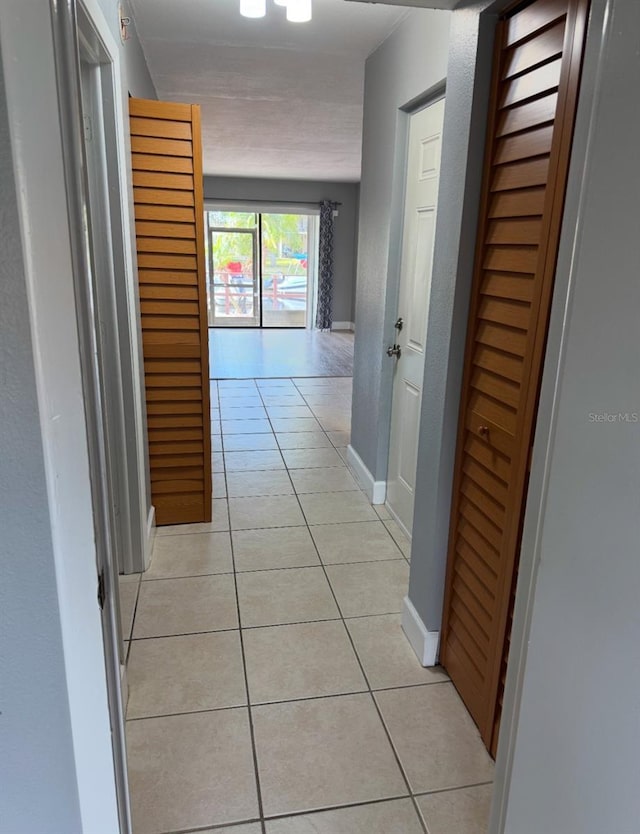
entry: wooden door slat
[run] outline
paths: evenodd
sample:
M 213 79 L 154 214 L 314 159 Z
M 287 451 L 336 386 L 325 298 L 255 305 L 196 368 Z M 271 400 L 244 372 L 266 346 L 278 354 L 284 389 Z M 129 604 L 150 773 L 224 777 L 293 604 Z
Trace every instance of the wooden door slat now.
M 507 107 L 537 96 L 555 91 L 559 84 L 562 59 L 558 58 L 512 80 L 505 84 L 500 100 L 500 107 Z
M 520 357 L 524 357 L 527 345 L 527 334 L 520 330 L 516 330 L 505 327 L 486 321 L 480 321 L 477 328 L 476 337 L 477 342 Z
M 173 174 L 193 174 L 193 164 L 191 159 L 187 157 L 169 156 L 160 156 L 151 154 L 135 153 L 132 156 L 132 167 L 134 171 L 159 172 Z
M 141 237 L 157 238 L 162 237 L 173 239 L 186 238 L 191 240 L 195 240 L 195 223 L 180 223 L 153 221 L 136 220 L 136 234 Z
M 557 107 L 558 93 L 553 93 L 531 101 L 502 111 L 497 119 L 496 134 L 498 138 L 511 134 L 537 127 L 552 121 L 555 117 Z
M 499 298 L 488 296 L 483 296 L 479 299 L 478 312 L 478 317 L 483 320 L 491 321 L 522 330 L 527 330 L 530 324 L 531 308 L 529 304 L 511 299 Z
M 536 245 L 539 241 L 541 229 L 541 218 L 526 217 L 524 218 L 516 218 L 493 220 L 488 226 L 488 232 L 486 238 L 488 244 L 521 245 Z
M 194 176 L 183 174 L 173 174 L 158 172 L 137 171 L 133 169 L 132 178 L 134 187 L 140 187 L 150 189 L 165 189 L 173 191 L 190 191 L 191 197 L 186 199 L 193 200 Z M 195 204 L 191 202 L 187 204 Z
M 132 116 L 130 120 L 131 134 L 137 136 L 142 136 L 184 140 L 191 141 L 192 137 L 191 126 L 190 122 L 178 122 L 166 119 L 156 119 L 145 117 Z
M 193 155 L 193 149 L 191 141 L 168 139 L 153 137 L 132 135 L 131 140 L 131 149 L 133 154 L 138 153 L 151 154 L 166 157 L 174 157 L 172 156 L 185 157 L 191 159 Z
M 516 408 L 520 399 L 520 385 L 495 374 L 481 367 L 475 366 L 472 374 L 471 385 L 477 390 L 482 392 L 488 396 L 512 408 Z
M 155 205 L 163 208 L 172 206 L 185 207 L 194 207 L 194 195 L 192 191 L 178 190 L 174 190 L 165 188 L 134 187 L 134 198 L 136 211 L 139 211 L 142 205 Z
M 188 316 L 199 317 L 199 305 L 197 300 L 191 301 L 180 299 L 174 299 L 167 296 L 161 299 L 147 300 L 141 297 L 140 307 L 143 315 L 168 315 L 181 317 Z
M 567 13 L 567 0 L 539 0 L 535 4 L 525 6 L 522 10 L 511 15 L 506 23 L 505 47 L 513 46 L 513 44 L 531 37 L 550 24 L 565 17 Z
M 539 35 L 536 39 L 514 47 L 506 52 L 503 68 L 503 79 L 507 79 L 541 65 L 562 55 L 565 27 L 565 19 L 560 19 L 557 23 Z
M 202 402 L 199 400 L 189 400 L 174 402 L 147 402 L 147 414 L 198 414 L 202 417 Z
M 154 253 L 141 252 L 138 258 L 138 264 L 141 268 L 170 270 L 191 271 L 197 272 L 197 258 L 189 255 L 165 253 L 158 254 Z
M 473 361 L 476 366 L 483 368 L 512 381 L 521 385 L 523 378 L 523 361 L 519 358 L 514 356 L 481 344 L 477 344 L 475 348 Z
M 552 125 L 546 125 L 521 133 L 507 136 L 497 141 L 494 159 L 494 164 L 501 164 L 523 160 L 542 155 L 550 154 L 553 132 Z M 542 214 L 542 206 L 538 213 Z
M 167 204 L 153 205 L 140 203 L 135 205 L 135 217 L 137 221 L 141 220 L 167 222 L 195 224 L 195 212 L 193 208 L 189 207 L 175 207 Z
M 162 459 L 166 456 L 189 455 L 198 454 L 203 455 L 204 449 L 204 443 L 202 439 L 199 440 L 175 441 L 162 441 L 150 442 L 149 447 L 149 452 L 152 459 L 156 465 L 162 465 Z
M 482 511 L 499 529 L 503 529 L 505 520 L 505 511 L 503 506 L 497 502 L 497 501 L 469 476 L 462 479 L 461 488 L 461 492 L 472 504 L 481 507 Z
M 191 270 L 169 269 L 170 270 L 155 268 L 151 269 L 139 268 L 138 272 L 139 282 L 141 285 L 156 286 L 159 290 L 162 287 L 157 285 L 195 287 L 197 292 L 198 278 L 197 271 Z
M 489 469 L 484 466 L 468 453 L 464 458 L 462 468 L 463 473 L 470 478 L 476 483 L 486 492 L 504 509 L 507 502 L 507 492 L 505 484 Z
M 539 216 L 543 214 L 546 191 L 544 187 L 536 187 L 515 191 L 494 193 L 490 196 L 488 210 L 488 217 L 492 218 L 505 217 Z
M 543 185 L 547 182 L 549 159 L 546 155 L 532 160 L 523 160 L 505 164 L 495 168 L 491 188 L 492 192 L 511 190 Z
M 527 246 L 513 247 L 489 245 L 486 249 L 483 267 L 487 270 L 535 275 L 539 254 L 536 246 Z
M 156 237 L 152 238 L 137 236 L 137 243 L 138 252 L 143 253 L 161 254 L 161 253 L 193 255 L 197 255 L 197 247 L 195 239 L 179 239 Z
M 142 283 L 140 286 L 140 295 L 141 301 L 153 299 L 193 301 L 197 303 L 198 299 L 197 286 L 170 285 L 160 286 L 153 284 Z

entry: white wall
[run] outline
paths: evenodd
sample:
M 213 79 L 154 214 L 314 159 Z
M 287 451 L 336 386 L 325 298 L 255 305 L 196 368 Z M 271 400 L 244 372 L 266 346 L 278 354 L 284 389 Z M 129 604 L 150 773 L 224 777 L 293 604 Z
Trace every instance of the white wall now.
M 393 342 L 398 286 L 407 127 L 408 115 L 400 109 L 444 82 L 447 71 L 450 12 L 417 9 L 413 11 L 367 60 L 365 74 L 362 174 L 360 193 L 356 311 L 357 333 L 354 362 L 354 388 L 351 443 L 375 480 L 385 480 L 388 454 L 393 363 L 385 354 L 386 346 Z
M 151 77 L 140 42 L 137 35 L 135 21 L 130 3 L 119 0 L 96 0 L 101 8 L 114 37 L 120 45 L 120 55 L 122 63 L 125 88 L 134 97 L 152 99 L 156 99 L 157 95 L 154 83 Z M 127 33 L 129 38 L 122 44 L 120 40 L 119 13 L 120 6 L 131 22 Z
M 0 677 L 0 828 L 12 834 L 80 832 L 80 813 L 75 772 L 52 539 L 51 534 L 28 307 L 2 69 L 0 64 L 0 287 L 0 375 L 2 391 L 0 398 L 0 656 L 2 660 Z
M 12 550 L 8 577 L 3 573 L 2 586 L 12 603 L 4 608 L 3 639 L 9 642 L 10 675 L 3 675 L 3 703 L 10 711 L 0 719 L 14 728 L 2 753 L 3 764 L 28 755 L 31 774 L 9 767 L 1 783 L 4 807 L 1 825 L 13 834 L 115 834 L 118 824 L 100 611 L 97 601 L 96 555 L 72 274 L 49 3 L 38 0 L 4 0 L 0 6 L 0 36 L 15 192 L 3 187 L 4 211 L 19 217 L 19 236 L 10 242 L 21 246 L 24 273 L 15 254 L 7 264 L 16 294 L 14 306 L 21 341 L 13 344 L 8 330 L 9 354 L 3 354 L 3 374 L 9 379 L 14 360 L 21 361 L 25 379 L 15 387 L 8 420 L 18 419 L 22 408 L 30 412 L 23 429 L 36 437 L 29 447 L 15 445 L 10 434 L 6 435 L 13 455 L 19 454 L 23 473 L 3 472 L 4 489 L 21 490 L 25 498 L 23 513 L 10 520 Z M 24 359 L 31 339 L 32 365 Z M 29 323 L 25 319 L 25 287 Z M 40 657 L 42 669 L 33 669 Z
M 560 251 L 553 312 L 527 512 L 513 641 L 526 656 L 523 670 L 511 663 L 504 710 L 516 707 L 514 722 L 502 722 L 498 777 L 504 784 L 504 803 L 496 802 L 493 830 L 513 834 L 638 834 L 640 821 L 640 423 L 620 421 L 619 412 L 640 414 L 640 155 L 640 110 L 630 105 L 640 85 L 640 4 L 618 0 L 594 0 Z M 605 5 L 611 17 L 603 40 L 600 31 Z

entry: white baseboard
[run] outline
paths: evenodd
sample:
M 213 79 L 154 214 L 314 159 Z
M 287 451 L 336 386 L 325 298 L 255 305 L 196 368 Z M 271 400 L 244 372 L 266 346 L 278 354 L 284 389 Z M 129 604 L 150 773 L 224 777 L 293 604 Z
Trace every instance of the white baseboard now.
M 331 327 L 331 331 L 354 331 L 355 327 L 354 322 L 346 321 L 333 321 Z
M 156 531 L 155 514 L 155 507 L 152 505 L 149 511 L 147 523 L 147 532 L 144 557 L 144 571 L 149 568 Z
M 422 666 L 428 667 L 437 665 L 440 633 L 427 630 L 427 629 L 415 608 L 407 596 L 404 597 L 402 611 L 401 624 L 407 638 Z
M 352 469 L 358 481 L 370 500 L 372 504 L 377 505 L 384 504 L 386 496 L 386 481 L 375 481 L 372 475 L 358 454 L 350 444 L 347 448 L 347 462 Z

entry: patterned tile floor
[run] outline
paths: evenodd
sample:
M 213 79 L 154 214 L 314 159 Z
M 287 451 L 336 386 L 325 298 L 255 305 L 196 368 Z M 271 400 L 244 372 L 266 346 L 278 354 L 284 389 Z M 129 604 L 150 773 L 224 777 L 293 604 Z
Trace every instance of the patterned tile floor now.
M 422 669 L 401 631 L 399 615 L 408 580 L 408 544 L 384 507 L 372 508 L 345 463 L 350 426 L 351 380 L 347 378 L 226 380 L 212 383 L 214 523 L 158 529 L 151 567 L 144 576 L 121 579 L 123 626 L 129 645 L 128 757 L 135 834 L 163 834 L 198 831 L 256 834 L 484 834 L 494 769 L 475 727 L 442 669 Z

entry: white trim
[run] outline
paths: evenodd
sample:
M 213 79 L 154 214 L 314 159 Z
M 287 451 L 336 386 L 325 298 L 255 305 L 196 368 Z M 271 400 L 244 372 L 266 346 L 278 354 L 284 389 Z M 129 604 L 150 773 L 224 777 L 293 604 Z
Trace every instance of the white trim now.
M 149 511 L 147 522 L 146 539 L 145 543 L 144 562 L 143 570 L 147 570 L 150 564 L 153 546 L 156 534 L 155 507 L 153 504 Z
M 134 413 L 126 412 L 127 429 L 135 438 L 137 482 L 128 486 L 136 490 L 139 507 L 136 529 L 131 531 L 136 538 L 132 552 L 132 564 L 125 566 L 135 572 L 144 570 L 143 562 L 147 553 L 140 550 L 145 546 L 143 525 L 151 497 L 147 493 L 146 474 L 148 467 L 145 409 L 142 383 L 144 376 L 142 360 L 137 274 L 137 254 L 134 247 L 135 229 L 133 218 L 133 188 L 131 171 L 128 108 L 129 91 L 123 70 L 119 44 L 115 38 L 108 20 L 98 0 L 81 0 L 81 6 L 99 37 L 112 63 L 113 99 L 113 109 L 115 126 L 117 169 L 120 201 L 119 208 L 122 236 L 118 241 L 121 245 L 129 323 L 129 350 L 125 359 L 131 363 L 132 390 Z M 118 11 L 114 7 L 113 16 Z
M 252 200 L 229 200 L 213 198 L 208 198 L 204 200 L 204 211 L 231 211 L 247 213 L 291 214 L 314 215 L 319 216 L 320 210 L 318 203 L 305 203 Z
M 408 530 L 404 523 L 391 505 L 385 500 L 385 507 L 394 520 L 398 525 L 404 534 L 411 543 L 412 540 L 412 530 Z
M 348 321 L 334 321 L 331 326 L 331 331 L 348 331 L 352 332 L 355 330 L 355 326 L 354 322 Z
M 358 481 L 373 505 L 380 505 L 385 503 L 386 491 L 386 481 L 375 481 L 372 475 L 352 445 L 347 446 L 347 462 L 352 469 Z
M 437 666 L 439 649 L 440 633 L 428 630 L 419 615 L 408 596 L 404 597 L 401 618 L 402 628 L 421 665 L 425 667 Z

